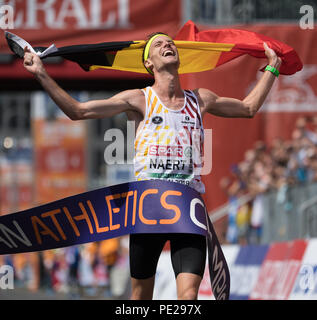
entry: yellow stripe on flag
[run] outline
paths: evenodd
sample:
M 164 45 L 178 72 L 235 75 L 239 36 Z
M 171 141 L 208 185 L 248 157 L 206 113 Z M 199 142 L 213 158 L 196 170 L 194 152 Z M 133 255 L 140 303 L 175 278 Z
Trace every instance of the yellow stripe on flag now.
M 176 40 L 174 42 L 179 51 L 180 63 L 179 74 L 199 72 L 213 69 L 216 66 L 220 56 L 223 52 L 227 52 L 231 51 L 235 44 L 225 43 L 199 42 L 197 41 L 180 41 Z M 112 66 L 91 66 L 89 70 L 93 70 L 101 68 L 135 72 L 148 74 L 142 62 L 142 51 L 146 41 L 142 40 L 130 45 L 128 48 L 117 51 Z

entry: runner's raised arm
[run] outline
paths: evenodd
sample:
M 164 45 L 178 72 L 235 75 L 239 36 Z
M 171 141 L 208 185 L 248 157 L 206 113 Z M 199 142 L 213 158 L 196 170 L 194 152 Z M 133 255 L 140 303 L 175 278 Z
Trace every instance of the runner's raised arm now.
M 85 102 L 80 102 L 73 98 L 64 90 L 48 75 L 41 60 L 37 55 L 32 53 L 26 48 L 24 58 L 24 67 L 35 76 L 44 89 L 61 109 L 70 119 L 74 120 L 91 119 L 111 117 L 122 112 L 135 112 L 143 114 L 144 96 L 140 89 L 128 90 L 121 92 L 108 99 L 98 100 L 93 100 Z

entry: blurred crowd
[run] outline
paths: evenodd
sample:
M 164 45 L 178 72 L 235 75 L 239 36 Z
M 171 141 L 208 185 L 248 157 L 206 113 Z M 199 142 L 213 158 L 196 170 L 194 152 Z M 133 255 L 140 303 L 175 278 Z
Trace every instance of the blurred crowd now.
M 287 189 L 293 185 L 317 182 L 317 116 L 314 117 L 301 117 L 297 118 L 290 140 L 285 140 L 278 138 L 274 139 L 269 148 L 264 142 L 260 141 L 256 142 L 253 148 L 246 151 L 243 159 L 240 163 L 232 165 L 231 172 L 231 176 L 225 177 L 221 180 L 220 185 L 229 198 L 228 222 L 226 241 L 229 243 L 237 243 L 241 244 L 252 243 L 254 244 L 259 242 L 261 235 L 261 226 L 264 213 L 262 202 L 263 198 L 262 195 L 269 191 L 273 191 L 277 192 L 278 198 L 284 200 Z M 239 205 L 238 199 L 242 196 L 248 194 L 251 196 L 251 200 Z
M 15 288 L 23 287 L 31 291 L 36 291 L 40 290 L 48 295 L 61 294 L 71 299 L 85 299 L 89 298 L 98 299 L 116 299 L 120 298 L 125 299 L 129 299 L 129 277 L 128 254 L 128 237 L 121 237 L 82 245 L 43 251 L 2 256 L 0 258 L 0 265 L 4 264 L 13 266 L 14 270 L 14 280 Z

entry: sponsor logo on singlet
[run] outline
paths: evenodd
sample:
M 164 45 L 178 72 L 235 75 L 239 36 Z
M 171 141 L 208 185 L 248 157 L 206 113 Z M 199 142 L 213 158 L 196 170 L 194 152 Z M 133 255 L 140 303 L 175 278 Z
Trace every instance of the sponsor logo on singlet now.
M 159 116 L 154 116 L 152 119 L 152 123 L 157 124 L 159 124 L 163 122 L 163 118 Z
M 181 146 L 160 145 L 150 145 L 149 148 L 149 155 L 153 156 L 157 156 L 162 157 L 160 156 L 167 157 L 183 157 L 183 147 Z

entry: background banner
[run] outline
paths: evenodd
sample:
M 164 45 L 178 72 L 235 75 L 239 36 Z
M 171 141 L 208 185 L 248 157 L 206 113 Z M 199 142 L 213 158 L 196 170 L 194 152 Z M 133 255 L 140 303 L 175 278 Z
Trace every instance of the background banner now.
M 156 31 L 167 33 L 174 36 L 182 24 L 181 11 L 181 0 L 168 1 L 164 0 L 115 0 L 111 1 L 97 0 L 12 0 L 0 0 L 0 6 L 8 4 L 14 7 L 14 27 L 11 31 L 19 35 L 35 46 L 47 46 L 53 43 L 57 46 L 98 43 L 111 41 L 144 40 L 150 34 Z M 54 78 L 67 79 L 142 79 L 151 77 L 144 74 L 137 75 L 127 72 L 117 72 L 101 70 L 90 73 L 86 73 L 78 66 L 71 62 L 62 60 L 55 63 L 47 65 L 47 70 Z M 28 79 L 32 77 L 21 65 L 21 61 L 16 59 L 0 67 L 0 78 L 7 79 Z M 5 40 L 0 38 L 0 53 L 11 53 Z
M 13 6 L 14 12 L 14 31 L 31 44 L 45 46 L 54 43 L 57 47 L 65 45 L 130 40 L 130 39 L 141 40 L 154 29 L 164 32 L 174 33 L 178 30 L 181 17 L 181 5 L 179 0 L 168 1 L 164 0 L 118 0 L 114 1 L 94 0 L 25 0 L 19 1 L 5 0 L 1 0 L 0 5 L 8 4 Z M 2 41 L 0 47 L 0 52 L 8 52 L 4 42 Z M 159 16 L 156 12 L 160 12 Z
M 86 123 L 72 121 L 58 108 L 45 92 L 35 92 L 32 97 L 32 127 L 34 146 L 35 189 L 34 200 L 37 205 L 47 203 L 57 199 L 84 192 L 87 188 L 86 151 L 86 141 L 87 137 L 86 128 Z M 72 95 L 78 100 L 82 100 L 82 94 L 73 93 Z
M 299 239 L 294 241 L 282 242 L 277 242 L 266 245 L 223 245 L 222 249 L 230 271 L 231 279 L 230 299 L 285 300 L 317 300 L 317 260 L 316 256 L 317 244 L 317 239 L 313 238 L 308 240 Z M 154 297 L 156 299 L 177 299 L 176 291 L 176 287 L 172 280 L 173 276 L 172 266 L 169 261 L 170 251 L 165 251 L 160 258 L 158 265 L 158 271 L 155 279 L 157 286 Z M 199 290 L 199 299 L 209 300 L 214 298 L 210 285 L 209 269 L 207 267 Z

